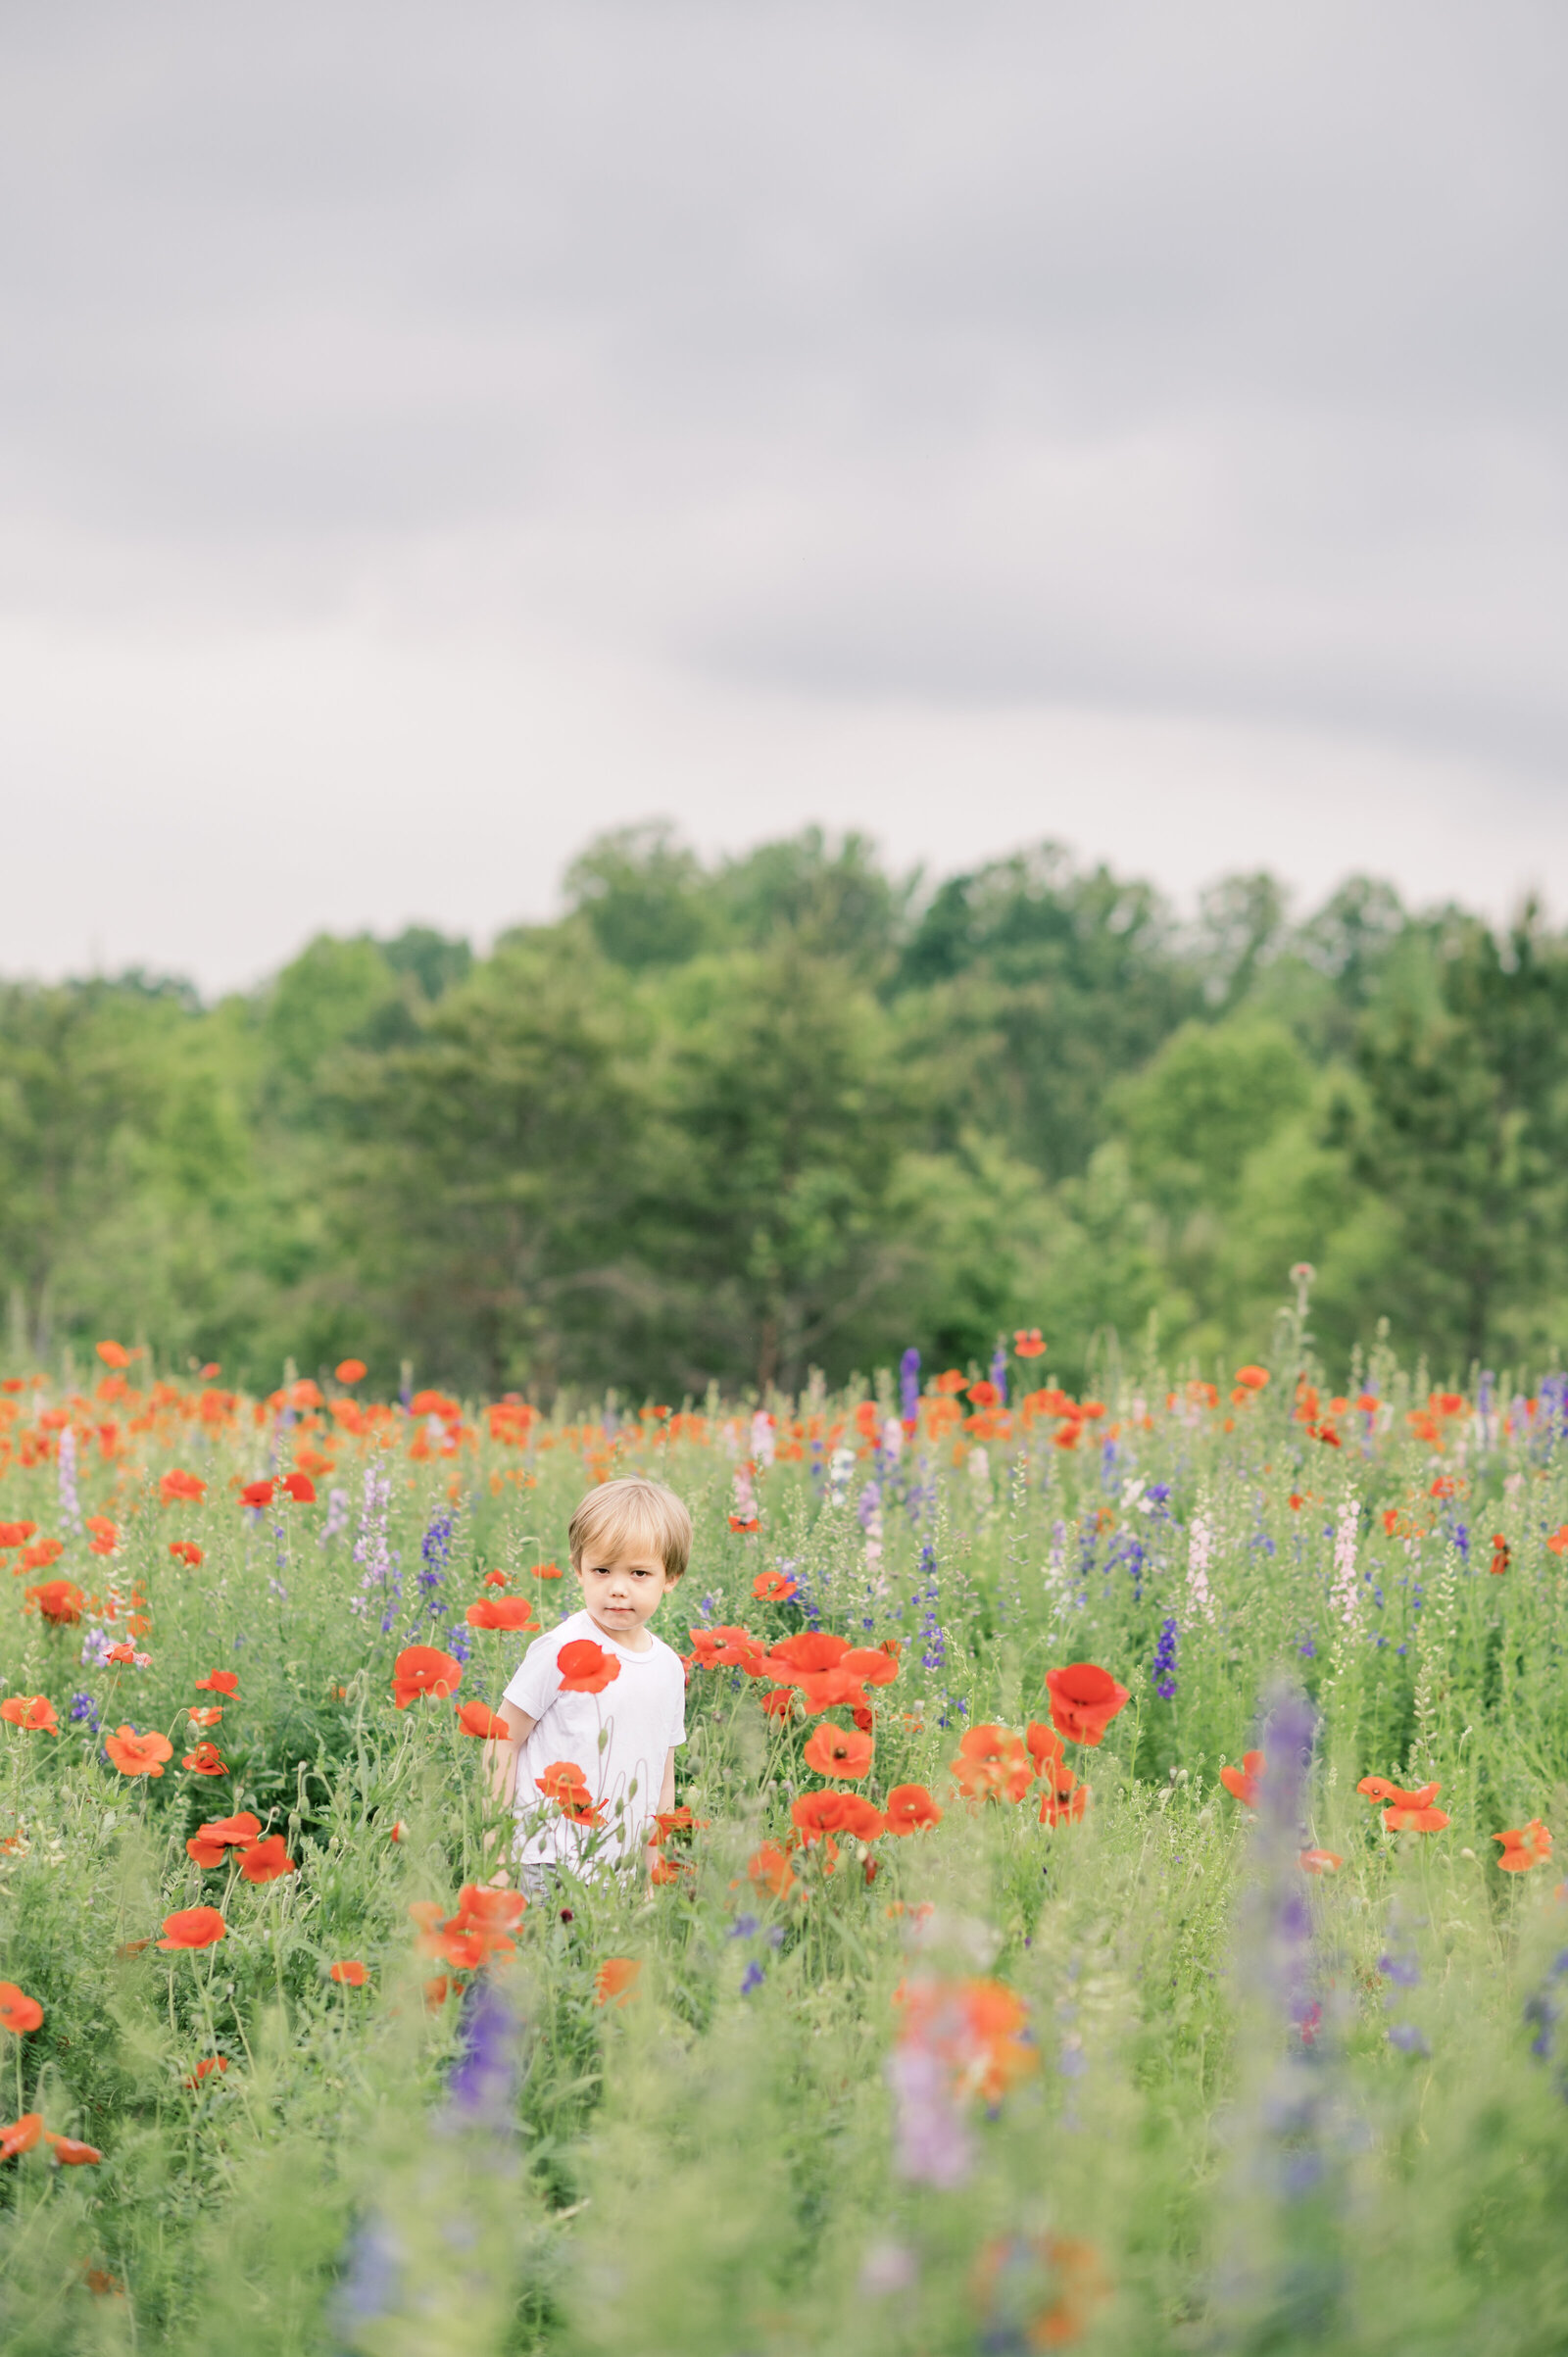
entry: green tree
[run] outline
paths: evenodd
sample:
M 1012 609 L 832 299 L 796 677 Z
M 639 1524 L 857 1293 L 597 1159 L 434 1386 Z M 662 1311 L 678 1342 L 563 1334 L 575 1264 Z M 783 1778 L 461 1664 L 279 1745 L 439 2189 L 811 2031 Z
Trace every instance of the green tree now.
M 1377 1304 L 1391 1315 L 1396 1331 L 1456 1373 L 1488 1355 L 1541 1353 L 1561 1342 L 1568 1282 L 1568 943 L 1547 931 L 1533 905 L 1502 937 L 1472 919 L 1450 918 L 1413 944 L 1390 990 L 1363 1019 L 1358 1060 L 1366 1091 L 1364 1117 L 1341 1125 L 1358 1176 L 1389 1206 L 1391 1247 Z
M 1169 913 L 1149 886 L 1121 884 L 1103 868 L 1079 876 L 1059 847 L 1048 845 L 941 885 L 902 956 L 897 977 L 898 1008 L 907 1055 L 931 1068 L 934 1086 L 933 1145 L 950 1149 L 963 1133 L 990 1133 L 1051 1178 L 1082 1170 L 1105 1134 L 1104 1096 L 1112 1079 L 1141 1067 L 1174 1027 L 1201 1005 L 1197 979 L 1179 960 Z
M 629 1223 L 645 1182 L 649 1106 L 647 1040 L 630 994 L 579 926 L 518 938 L 428 1011 L 415 1040 L 378 1052 L 345 1050 L 332 1074 L 329 1105 L 338 1129 L 330 1200 L 337 1257 L 312 1288 L 346 1346 L 367 1339 L 384 1367 L 409 1351 L 432 1378 L 491 1386 L 598 1380 L 613 1368 L 616 1304 L 641 1301 L 649 1282 L 634 1260 Z
M 904 1258 L 889 1206 L 897 1158 L 916 1136 L 916 1099 L 886 1014 L 847 966 L 811 957 L 788 938 L 773 951 L 704 960 L 672 984 L 668 998 L 663 1186 L 651 1246 L 686 1343 L 688 1373 L 798 1386 L 811 1362 L 837 1368 L 850 1342 L 891 1310 L 894 1283 Z

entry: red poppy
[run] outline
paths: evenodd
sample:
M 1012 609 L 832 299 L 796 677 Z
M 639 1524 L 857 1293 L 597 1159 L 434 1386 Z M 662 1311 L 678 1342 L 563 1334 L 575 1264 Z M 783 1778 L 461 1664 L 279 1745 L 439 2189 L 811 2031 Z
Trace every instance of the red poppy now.
M 1016 2235 L 990 2241 L 981 2251 L 972 2278 L 977 2303 L 988 2323 L 980 2343 L 981 2347 L 1054 2348 L 1080 2339 L 1094 2310 L 1110 2291 L 1096 2246 L 1086 2240 L 1046 2233 L 1025 2238 Z
M 205 1497 L 207 1485 L 204 1481 L 190 1473 L 176 1468 L 165 1473 L 160 1482 L 160 1493 L 163 1503 L 169 1504 L 180 1501 L 197 1502 Z
M 187 2089 L 194 2089 L 211 2075 L 226 2073 L 229 2066 L 227 2057 L 210 2056 L 199 2061 L 195 2066 L 193 2073 L 184 2080 L 183 2085 Z
M 766 1657 L 769 1675 L 784 1683 L 798 1682 L 801 1675 L 818 1675 L 840 1665 L 851 1648 L 847 1639 L 822 1631 L 806 1631 L 773 1645 Z
M 1489 1572 L 1495 1576 L 1503 1576 L 1509 1568 L 1511 1557 L 1509 1543 L 1504 1535 L 1496 1534 L 1492 1540 L 1493 1554 Z
M 1028 1330 L 1015 1330 L 1013 1341 L 1014 1354 L 1021 1358 L 1032 1358 L 1044 1354 L 1047 1347 L 1042 1337 L 1041 1329 L 1037 1328 Z
M 38 1611 L 46 1621 L 57 1627 L 74 1625 L 80 1621 L 85 1600 L 84 1593 L 74 1584 L 65 1578 L 25 1589 L 28 1609 Z
M 136 1650 L 132 1643 L 121 1642 L 111 1646 L 105 1658 L 107 1662 L 117 1664 L 134 1664 L 136 1657 Z
M 775 1689 L 760 1697 L 761 1711 L 766 1715 L 781 1719 L 786 1719 L 792 1716 L 796 1696 L 791 1689 L 784 1687 Z
M 1267 1386 L 1270 1380 L 1269 1370 L 1254 1364 L 1249 1364 L 1236 1370 L 1235 1379 L 1237 1385 L 1250 1391 L 1260 1391 Z
M 205 1677 L 195 1681 L 195 1691 L 208 1691 L 221 1693 L 231 1698 L 237 1697 L 238 1674 L 215 1669 Z
M 242 1845 L 248 1844 L 259 1839 L 261 1830 L 259 1821 L 253 1813 L 247 1811 L 206 1821 L 200 1831 L 200 1838 L 207 1841 Z
M 1042 1766 L 1041 1773 L 1047 1788 L 1042 1798 L 1039 1814 L 1040 1823 L 1054 1826 L 1064 1821 L 1076 1822 L 1082 1819 L 1091 1796 L 1089 1787 L 1078 1785 L 1076 1776 L 1063 1760 L 1048 1760 Z
M 728 1517 L 728 1527 L 733 1534 L 756 1534 L 760 1528 L 759 1519 L 755 1516 L 745 1518 L 732 1513 Z
M 292 1471 L 282 1478 L 281 1488 L 293 1501 L 304 1504 L 317 1502 L 317 1493 L 313 1483 L 307 1474 L 302 1471 Z
M 795 1884 L 794 1870 L 787 1852 L 775 1842 L 765 1842 L 749 1858 L 747 1871 L 751 1881 L 776 1897 L 786 1896 Z
M 586 1792 L 587 1784 L 585 1773 L 575 1761 L 558 1761 L 547 1766 L 537 1780 L 537 1787 L 546 1798 L 561 1800 L 570 1792 L 579 1789 Z
M 220 1724 L 223 1714 L 221 1706 L 206 1706 L 188 1705 L 187 1710 L 187 1718 L 192 1725 L 202 1728 L 211 1728 Z
M 888 1819 L 867 1799 L 858 1792 L 844 1792 L 837 1795 L 841 1805 L 837 1830 L 864 1841 L 873 1841 L 889 1831 Z
M 45 2131 L 43 2140 L 51 2147 L 56 2164 L 66 2166 L 97 2165 L 103 2158 L 102 2151 L 79 2139 Z
M 1325 1848 L 1313 1847 L 1300 1851 L 1298 1862 L 1304 1870 L 1316 1874 L 1337 1872 L 1343 1865 L 1344 1861 L 1341 1855 Z
M 606 1960 L 600 1967 L 595 1980 L 596 2001 L 600 2006 L 611 2002 L 625 2003 L 633 1991 L 642 1970 L 641 1961 L 620 1957 L 613 1957 Z
M 84 1526 L 91 1535 L 89 1551 L 100 1556 L 112 1554 L 119 1543 L 120 1534 L 117 1525 L 107 1517 L 88 1516 Z
M 1440 1830 L 1449 1823 L 1447 1815 L 1432 1805 L 1442 1785 L 1435 1781 L 1413 1791 L 1407 1791 L 1381 1777 L 1369 1776 L 1359 1780 L 1357 1791 L 1374 1803 L 1385 1803 L 1384 1822 L 1388 1831 L 1413 1830 L 1423 1832 Z
M 1491 1837 L 1503 1845 L 1503 1853 L 1497 1861 L 1500 1871 L 1525 1872 L 1550 1859 L 1552 1854 L 1552 1837 L 1541 1819 L 1533 1817 L 1524 1828 L 1506 1830 Z
M 931 1387 L 936 1394 L 943 1396 L 954 1396 L 965 1390 L 968 1378 L 960 1371 L 955 1368 L 946 1371 L 935 1379 Z
M 1024 2003 L 1003 1984 L 990 1980 L 931 1980 L 901 1983 L 893 1997 L 901 2015 L 900 2041 L 918 2043 L 942 2056 L 952 2068 L 958 2093 L 981 2095 L 988 2102 L 997 2102 L 1007 2087 L 1039 2067 L 1039 2047 L 1026 2038 L 1028 2015 Z
M 8 1550 L 14 1547 L 24 1547 L 35 1536 L 37 1525 L 29 1521 L 0 1522 L 0 1550 Z
M 198 1906 L 173 1912 L 164 1919 L 163 1928 L 165 1937 L 156 1943 L 163 1950 L 199 1950 L 212 1946 L 226 1937 L 226 1925 L 219 1910 L 209 1906 Z
M 833 1707 L 846 1706 L 858 1712 L 865 1710 L 869 1724 L 869 1706 L 861 1681 L 842 1663 L 833 1668 L 816 1674 L 797 1672 L 790 1682 L 799 1694 L 808 1713 L 814 1715 Z
M 1102 1668 L 1083 1661 L 1049 1671 L 1046 1679 L 1053 1724 L 1064 1739 L 1093 1746 L 1101 1743 L 1107 1725 L 1129 1700 L 1131 1693 Z
M 368 1976 L 367 1969 L 363 1962 L 355 1960 L 333 1962 L 329 1969 L 329 1978 L 339 1985 L 360 1988 L 365 1986 Z
M 157 1778 L 163 1775 L 163 1763 L 172 1757 L 172 1744 L 159 1732 L 140 1734 L 128 1725 L 122 1725 L 116 1733 L 104 1738 L 104 1747 L 111 1761 L 121 1773 L 129 1776 L 145 1775 Z
M 204 1560 L 204 1552 L 200 1546 L 188 1541 L 175 1541 L 171 1543 L 169 1550 L 171 1555 L 190 1568 L 199 1568 Z
M 445 1698 L 452 1694 L 462 1680 L 464 1666 L 451 1654 L 434 1647 L 417 1645 L 405 1648 L 396 1658 L 393 1676 L 393 1691 L 396 1707 L 404 1709 L 419 1696 L 430 1694 Z
M 130 1352 L 115 1339 L 101 1341 L 96 1347 L 97 1353 L 104 1364 L 112 1369 L 122 1370 L 130 1364 Z
M 1250 1809 L 1256 1807 L 1259 1783 L 1265 1771 L 1266 1763 L 1263 1753 L 1257 1749 L 1245 1752 L 1242 1768 L 1229 1765 L 1220 1768 L 1220 1779 L 1226 1790 Z
M 908 1836 L 940 1822 L 943 1812 L 925 1787 L 917 1784 L 906 1784 L 895 1787 L 889 1793 L 886 1813 L 888 1830 L 897 1837 Z
M 465 1616 L 467 1624 L 478 1629 L 521 1631 L 535 1625 L 531 1600 L 524 1597 L 504 1596 L 494 1597 L 485 1596 L 467 1606 Z
M 228 1773 L 227 1766 L 214 1743 L 205 1741 L 198 1744 L 192 1753 L 182 1758 L 182 1766 L 194 1774 L 205 1776 L 222 1776 Z
M 255 1885 L 267 1884 L 297 1871 L 297 1863 L 287 1856 L 284 1837 L 272 1834 L 243 1850 L 238 1864 L 241 1877 Z
M 247 1508 L 262 1509 L 271 1502 L 277 1486 L 272 1476 L 256 1480 L 242 1487 L 239 1494 L 241 1504 Z
M 563 1578 L 564 1574 L 559 1565 L 554 1560 L 536 1564 L 530 1567 L 530 1576 L 543 1580 L 555 1580 Z
M 446 1975 L 432 1977 L 424 1982 L 422 1989 L 423 2000 L 427 2010 L 438 2010 L 447 2000 L 450 1990 L 450 1982 Z
M 863 1684 L 878 1687 L 893 1683 L 900 1675 L 898 1658 L 881 1648 L 860 1647 L 852 1649 L 843 1655 L 837 1666 L 841 1671 L 852 1674 Z
M 64 1545 L 59 1539 L 44 1539 L 25 1548 L 16 1569 L 21 1573 L 46 1568 L 58 1560 L 64 1552 Z
M 16 2157 L 33 2148 L 38 2142 L 43 2131 L 43 2117 L 39 2112 L 24 2113 L 15 2122 L 0 2128 L 0 2160 Z
M 41 2004 L 10 1981 L 0 1981 L 0 2028 L 19 2035 L 32 2032 L 40 2026 L 44 2017 Z
M 362 1381 L 368 1371 L 365 1362 L 353 1357 L 348 1357 L 338 1363 L 335 1370 L 336 1380 L 346 1385 L 353 1385 Z
M 844 1829 L 845 1801 L 851 1796 L 835 1792 L 819 1792 L 799 1796 L 791 1805 L 791 1817 L 808 1846 L 833 1832 Z
M 987 1380 L 980 1380 L 968 1386 L 967 1397 L 980 1408 L 992 1408 L 1001 1402 L 1001 1394 L 997 1386 Z
M 709 1822 L 697 1820 L 691 1807 L 683 1804 L 670 1810 L 657 1813 L 654 1822 L 656 1830 L 652 1838 L 656 1845 L 662 1845 L 674 1834 L 708 1826 Z
M 466 1884 L 460 1891 L 458 1915 L 450 1921 L 449 1928 L 480 1929 L 488 1931 L 514 1929 L 526 1909 L 527 1901 L 521 1891 Z
M 1062 1740 L 1053 1727 L 1041 1722 L 1030 1722 L 1025 1729 L 1024 1742 L 1038 1773 L 1044 1773 L 1047 1761 L 1059 1760 L 1063 1757 Z
M 620 1675 L 620 1661 L 590 1640 L 578 1639 L 563 1646 L 557 1656 L 557 1664 L 562 1677 L 562 1691 L 565 1693 L 592 1694 L 601 1693 Z
M 959 1755 L 949 1764 L 958 1790 L 968 1798 L 1003 1797 L 1014 1802 L 1020 1800 L 1034 1779 L 1035 1771 L 1020 1738 L 993 1724 L 985 1723 L 967 1730 L 960 1740 Z
M 873 1756 L 873 1742 L 865 1735 L 825 1723 L 816 1730 L 805 1747 L 804 1756 L 807 1765 L 823 1776 L 857 1780 L 869 1773 Z
M 752 1583 L 752 1595 L 760 1600 L 788 1601 L 797 1595 L 796 1584 L 781 1571 L 773 1570 L 759 1574 Z
M 457 1706 L 457 1715 L 462 1732 L 466 1736 L 488 1740 L 510 1740 L 510 1731 L 507 1722 L 481 1700 L 471 1699 Z
M 40 1694 L 27 1696 L 13 1696 L 0 1703 L 0 1719 L 29 1731 L 40 1731 L 58 1734 L 59 1728 L 53 1704 L 46 1696 Z
M 1391 1806 L 1383 1813 L 1386 1830 L 1427 1832 L 1442 1830 L 1448 1825 L 1449 1819 L 1446 1813 L 1429 1804 Z
M 765 1657 L 762 1645 L 741 1626 L 718 1625 L 709 1629 L 689 1629 L 694 1650 L 690 1658 L 696 1666 L 704 1668 L 735 1667 L 754 1677 L 765 1675 Z

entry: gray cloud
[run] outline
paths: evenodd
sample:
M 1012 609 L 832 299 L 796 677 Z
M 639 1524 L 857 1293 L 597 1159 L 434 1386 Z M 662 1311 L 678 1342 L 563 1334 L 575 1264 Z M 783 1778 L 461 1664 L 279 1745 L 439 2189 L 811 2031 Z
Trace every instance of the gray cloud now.
M 300 6 L 244 15 L 192 5 L 13 12 L 0 31 L 0 621 L 92 666 L 104 646 L 200 649 L 215 630 L 252 647 L 366 617 L 429 658 L 472 640 L 511 651 L 519 669 L 655 681 L 716 712 L 796 704 L 819 729 L 894 703 L 960 716 L 1069 710 L 1384 744 L 1393 760 L 1494 766 L 1519 811 L 1558 808 L 1568 750 L 1559 616 L 1568 605 L 1568 202 L 1562 123 L 1568 23 L 1547 3 L 1464 12 L 1420 6 L 841 5 Z M 30 711 L 0 728 L 0 758 L 29 808 L 97 758 Z M 591 825 L 664 782 L 631 733 Z M 233 761 L 219 714 L 202 757 L 219 779 Z M 1024 813 L 1001 797 L 991 843 Z

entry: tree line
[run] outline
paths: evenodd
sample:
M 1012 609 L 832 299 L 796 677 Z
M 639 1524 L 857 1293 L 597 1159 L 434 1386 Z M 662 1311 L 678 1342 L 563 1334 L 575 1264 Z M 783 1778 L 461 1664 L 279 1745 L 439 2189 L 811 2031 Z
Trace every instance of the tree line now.
M 1439 1375 L 1551 1358 L 1568 1310 L 1568 941 L 1532 906 L 1501 930 L 1455 907 L 1412 912 L 1387 884 L 1356 877 L 1300 922 L 1266 873 L 1222 880 L 1184 924 L 1155 890 L 1046 845 L 937 882 L 892 873 L 864 839 L 807 833 L 707 865 L 662 823 L 603 836 L 570 868 L 559 919 L 507 932 L 487 957 L 424 927 L 389 939 L 318 937 L 263 988 L 204 1005 L 188 985 L 140 973 L 50 985 L 0 984 L 0 1266 L 15 1362 L 113 1332 L 253 1382 L 357 1354 L 387 1384 L 410 1359 L 423 1380 L 551 1395 L 612 1384 L 634 1397 L 841 1378 L 916 1346 L 943 1364 L 982 1361 L 1013 1326 L 1043 1327 L 1054 1373 L 1075 1381 L 1111 1342 L 1207 1365 L 1263 1349 L 1292 1262 L 1314 1264 L 1313 1329 L 1332 1363 L 1388 1330 Z

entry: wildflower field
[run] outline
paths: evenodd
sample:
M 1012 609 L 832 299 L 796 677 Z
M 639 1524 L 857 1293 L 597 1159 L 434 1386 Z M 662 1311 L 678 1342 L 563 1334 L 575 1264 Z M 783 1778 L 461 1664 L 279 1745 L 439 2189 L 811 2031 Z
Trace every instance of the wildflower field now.
M 1568 1891 L 1550 1855 L 1567 1781 L 1568 1383 L 1481 1377 L 1448 1391 L 1376 1353 L 1336 1393 L 1311 1358 L 1301 1296 L 1264 1364 L 1171 1380 L 1152 1364 L 1102 1364 L 1095 1399 L 1062 1392 L 1038 1335 L 1020 1332 L 988 1368 L 904 1365 L 838 1394 L 555 1413 L 418 1391 L 378 1401 L 353 1360 L 254 1399 L 104 1342 L 95 1366 L 11 1372 L 0 1393 L 4 1787 L 0 1793 L 0 2340 L 11 2357 L 45 2351 L 544 2352 L 621 2357 L 1021 2350 L 1561 2351 L 1568 2342 Z M 655 1625 L 689 1660 L 688 1734 L 656 1875 L 513 1891 L 481 1764 L 491 1711 L 530 1637 L 576 1606 L 564 1530 L 588 1484 L 632 1469 L 668 1482 L 693 1512 L 694 1562 Z

